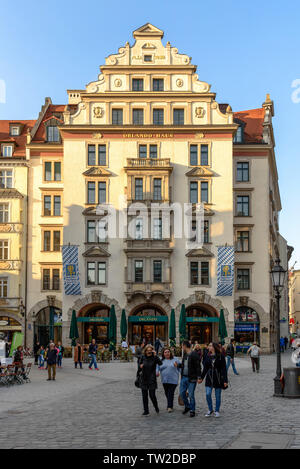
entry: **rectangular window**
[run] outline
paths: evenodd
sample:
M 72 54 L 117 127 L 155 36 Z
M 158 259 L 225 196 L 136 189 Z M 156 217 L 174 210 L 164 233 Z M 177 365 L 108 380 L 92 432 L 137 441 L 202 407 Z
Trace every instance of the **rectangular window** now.
M 208 182 L 201 182 L 201 202 L 206 203 L 208 203 Z
M 44 241 L 43 250 L 46 251 L 50 251 L 51 249 L 51 231 L 44 231 Z
M 101 285 L 105 284 L 106 282 L 106 263 L 104 262 L 99 262 L 98 265 L 98 284 Z
M 164 91 L 164 80 L 162 79 L 153 79 L 153 91 L 160 92 L 160 91 Z
M 88 165 L 91 166 L 95 166 L 96 164 L 96 149 L 95 145 L 88 145 Z
M 250 270 L 248 269 L 237 269 L 237 289 L 240 290 L 249 290 L 250 288 Z
M 153 282 L 156 283 L 161 283 L 162 281 L 162 261 L 160 260 L 154 260 L 153 263 Z
M 106 221 L 101 220 L 96 222 L 96 236 L 97 242 L 106 242 L 107 236 L 107 225 Z
M 9 222 L 9 204 L 7 203 L 1 203 L 0 206 L 0 223 L 5 223 Z
M 98 185 L 98 203 L 101 204 L 105 204 L 106 202 L 106 182 L 99 182 Z
M 91 181 L 89 181 L 88 184 L 88 203 L 90 204 L 94 204 L 96 203 L 95 194 L 95 182 Z
M 58 252 L 60 251 L 61 241 L 61 232 L 59 231 L 53 231 L 53 251 Z
M 248 252 L 249 250 L 249 231 L 237 231 L 237 239 L 236 250 L 239 252 Z
M 147 158 L 147 145 L 139 145 L 139 158 Z
M 150 145 L 150 158 L 157 158 L 158 155 L 157 150 L 157 145 Z
M 191 182 L 190 185 L 190 203 L 198 203 L 198 183 L 196 182 Z
M 60 290 L 60 273 L 59 269 L 53 269 L 52 274 L 52 289 L 55 290 Z
M 236 181 L 239 182 L 249 182 L 249 163 L 247 162 L 238 162 L 237 164 L 236 171 L 237 169 L 236 177 Z
M 249 216 L 249 196 L 237 196 L 237 206 L 236 215 L 239 216 Z
M 143 91 L 144 87 L 144 80 L 142 79 L 133 79 L 132 82 L 132 90 L 135 91 Z
M 152 62 L 152 55 L 144 55 L 144 62 Z
M 54 196 L 54 216 L 61 216 L 61 196 Z
M 201 165 L 207 166 L 208 164 L 208 145 L 206 144 L 202 144 L 201 147 Z
M 8 282 L 7 278 L 1 278 L 0 281 L 0 297 L 3 298 L 7 298 L 8 296 Z
M 6 145 L 4 146 L 3 147 L 3 157 L 12 157 L 13 149 L 14 148 L 10 145 Z
M 47 196 L 49 195 L 45 196 L 44 197 L 44 216 L 51 216 L 51 196 Z
M 8 240 L 0 240 L 0 260 L 8 260 L 9 255 L 8 250 L 9 252 L 8 245 Z
M 95 243 L 96 241 L 96 224 L 95 220 L 88 220 L 87 223 L 87 242 L 90 243 Z
M 123 109 L 113 109 L 112 112 L 112 125 L 123 125 Z
M 164 125 L 164 110 L 162 109 L 154 109 L 153 112 L 153 125 Z
M 138 283 L 142 283 L 143 281 L 143 261 L 141 260 L 136 260 L 135 263 L 135 282 Z
M 143 200 L 143 179 L 141 178 L 136 178 L 135 181 L 135 200 Z
M 198 285 L 199 278 L 198 271 L 198 262 L 191 262 L 190 266 L 191 284 L 192 285 Z
M 42 280 L 42 286 L 43 290 L 50 290 L 51 286 L 50 280 L 51 282 L 50 273 L 50 269 L 43 269 L 42 274 L 43 275 Z
M 106 164 L 106 145 L 99 145 L 98 148 L 98 165 L 103 166 L 107 165 Z
M 61 162 L 54 162 L 54 181 L 61 181 Z
M 173 112 L 173 124 L 176 125 L 184 125 L 184 109 L 174 109 Z
M 47 141 L 50 142 L 59 142 L 60 138 L 59 135 L 59 131 L 57 126 L 48 126 L 47 129 Z
M 160 218 L 154 218 L 153 221 L 153 239 L 157 240 L 161 240 L 162 238 L 162 219 Z
M 138 218 L 136 219 L 135 232 L 135 239 L 140 240 L 144 239 L 143 238 L 143 220 L 142 218 Z
M 96 267 L 95 262 L 88 262 L 87 265 L 87 284 L 90 285 L 95 285 L 96 283 Z
M 0 188 L 11 188 L 13 187 L 12 178 L 12 170 L 1 170 L 0 173 Z
M 20 132 L 19 127 L 11 127 L 11 135 L 14 136 L 19 136 L 20 134 Z
M 162 182 L 160 178 L 154 178 L 153 193 L 153 199 L 156 200 L 160 200 L 162 199 L 161 182 Z
M 144 110 L 142 109 L 133 109 L 133 125 L 143 125 L 144 123 Z
M 195 166 L 198 165 L 198 146 L 196 145 L 190 145 L 190 164 L 191 166 Z
M 201 262 L 201 284 L 204 285 L 209 285 L 209 263 L 207 262 Z

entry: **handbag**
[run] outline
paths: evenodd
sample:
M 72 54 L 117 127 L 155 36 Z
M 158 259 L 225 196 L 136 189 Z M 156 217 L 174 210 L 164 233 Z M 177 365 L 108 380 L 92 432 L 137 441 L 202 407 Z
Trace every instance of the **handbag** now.
M 142 381 L 141 371 L 138 371 L 136 376 L 135 383 L 134 383 L 137 388 L 141 388 L 141 379 Z
M 181 395 L 180 393 L 178 396 L 178 403 L 180 406 L 184 406 L 185 405 Z

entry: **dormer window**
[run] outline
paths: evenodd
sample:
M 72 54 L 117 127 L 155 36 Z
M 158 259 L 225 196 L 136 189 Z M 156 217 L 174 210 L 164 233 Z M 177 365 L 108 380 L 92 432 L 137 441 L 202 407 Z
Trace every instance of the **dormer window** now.
M 234 122 L 239 125 L 233 140 L 233 143 L 243 143 L 244 141 L 244 133 L 245 123 L 240 120 L 235 119 Z
M 19 136 L 20 134 L 20 128 L 17 126 L 13 126 L 15 127 L 11 127 L 11 131 L 10 132 L 11 136 Z
M 5 157 L 12 157 L 13 151 L 13 146 L 11 145 L 3 145 L 2 150 L 2 156 Z
M 51 126 L 47 126 L 47 141 L 50 142 L 58 142 L 60 141 L 60 137 L 58 128 L 57 126 L 49 125 Z

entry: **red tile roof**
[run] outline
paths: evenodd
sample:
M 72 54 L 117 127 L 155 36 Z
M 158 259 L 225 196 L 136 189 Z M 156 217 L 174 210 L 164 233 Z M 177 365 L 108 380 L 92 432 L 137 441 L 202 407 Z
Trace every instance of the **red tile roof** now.
M 15 143 L 15 149 L 13 155 L 14 158 L 26 157 L 25 152 L 27 137 L 27 131 L 32 129 L 35 123 L 35 120 L 24 120 L 20 121 L 14 120 L 0 120 L 0 143 Z M 20 136 L 10 136 L 10 124 L 21 124 L 23 127 Z
M 234 113 L 234 119 L 238 119 L 246 124 L 244 128 L 244 143 L 262 143 L 263 125 L 264 118 L 265 114 L 265 108 L 258 108 L 260 109 L 255 109 L 237 112 Z

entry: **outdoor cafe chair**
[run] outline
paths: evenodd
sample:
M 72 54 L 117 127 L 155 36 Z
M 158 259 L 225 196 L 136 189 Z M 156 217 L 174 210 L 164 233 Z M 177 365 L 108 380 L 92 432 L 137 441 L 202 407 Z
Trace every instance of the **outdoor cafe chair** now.
M 26 383 L 27 383 L 31 382 L 29 376 L 32 366 L 32 363 L 28 363 L 25 369 L 23 376 Z

